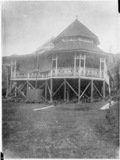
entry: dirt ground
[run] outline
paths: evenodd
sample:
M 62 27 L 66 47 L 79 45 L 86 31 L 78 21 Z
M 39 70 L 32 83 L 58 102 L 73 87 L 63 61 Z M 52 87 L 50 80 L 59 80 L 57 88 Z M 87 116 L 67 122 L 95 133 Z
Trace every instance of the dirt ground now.
M 104 102 L 78 104 L 59 104 L 54 107 L 43 110 L 34 111 L 35 108 L 41 108 L 50 105 L 48 104 L 35 104 L 15 103 L 9 102 L 11 103 L 3 103 L 3 149 L 6 158 L 118 158 L 118 143 L 119 139 L 118 134 L 114 134 L 110 132 L 111 126 L 107 122 L 105 118 L 105 111 L 99 109 L 106 103 Z

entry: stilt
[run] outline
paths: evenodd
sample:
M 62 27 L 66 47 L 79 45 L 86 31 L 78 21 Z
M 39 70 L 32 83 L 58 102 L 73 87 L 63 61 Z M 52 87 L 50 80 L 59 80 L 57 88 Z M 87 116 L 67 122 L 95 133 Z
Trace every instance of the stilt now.
M 15 98 L 17 94 L 17 88 L 15 86 Z
M 78 104 L 80 101 L 80 95 L 81 85 L 81 81 L 79 77 L 78 80 Z
M 111 96 L 111 89 L 109 84 L 108 88 L 109 86 L 109 96 Z
M 67 85 L 67 102 L 69 102 L 69 87 Z
M 6 89 L 6 99 L 8 96 L 8 90 L 9 86 L 8 73 L 8 67 L 7 70 L 7 76 Z
M 103 98 L 105 98 L 105 81 L 103 81 Z
M 91 102 L 93 102 L 93 80 L 91 80 Z
M 66 101 L 66 80 L 64 78 L 64 101 Z
M 53 79 L 51 77 L 50 82 L 50 101 L 52 104 L 53 100 Z
M 10 86 L 9 84 L 8 94 L 11 96 L 12 85 L 12 81 L 10 79 Z
M 45 101 L 47 101 L 47 79 L 45 82 Z
M 37 90 L 37 79 L 35 82 L 35 87 Z
M 28 84 L 28 80 L 27 82 L 26 86 L 27 84 L 26 96 L 27 98 L 28 94 L 28 90 L 29 88 Z
M 35 88 L 37 89 L 38 82 L 37 78 L 37 74 L 39 73 L 36 73 L 36 77 L 35 84 Z

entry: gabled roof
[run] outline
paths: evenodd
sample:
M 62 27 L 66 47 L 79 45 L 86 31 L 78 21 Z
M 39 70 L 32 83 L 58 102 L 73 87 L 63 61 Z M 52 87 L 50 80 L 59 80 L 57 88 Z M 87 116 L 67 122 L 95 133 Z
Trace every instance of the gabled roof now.
M 73 23 L 68 26 L 64 31 L 63 29 L 63 33 L 62 31 L 55 39 L 55 42 L 59 41 L 59 39 L 67 37 L 73 37 L 78 36 L 76 37 L 81 36 L 82 37 L 91 39 L 95 41 L 97 45 L 98 43 L 99 45 L 99 41 L 96 35 L 92 32 L 85 26 L 79 21 L 76 19 Z

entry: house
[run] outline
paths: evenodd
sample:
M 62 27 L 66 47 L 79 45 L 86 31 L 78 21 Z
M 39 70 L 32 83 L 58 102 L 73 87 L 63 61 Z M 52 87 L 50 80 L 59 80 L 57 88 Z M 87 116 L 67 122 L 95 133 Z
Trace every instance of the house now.
M 109 95 L 110 91 L 109 77 L 108 73 L 107 62 L 107 54 L 98 47 L 99 43 L 100 43 L 98 37 L 77 19 L 76 18 L 72 24 L 71 24 L 64 30 L 55 38 L 48 42 L 48 44 L 43 45 L 44 47 L 39 49 L 34 53 L 29 56 L 25 56 L 12 61 L 11 64 L 11 84 L 15 87 L 11 87 L 10 94 L 13 89 L 16 94 L 20 91 L 24 92 L 24 97 L 26 97 L 27 89 L 28 87 L 32 88 L 43 89 L 43 96 L 45 100 L 50 100 L 51 102 L 54 100 L 60 100 L 69 101 L 75 99 L 79 102 L 83 100 L 92 102 L 95 98 L 96 99 L 104 98 Z

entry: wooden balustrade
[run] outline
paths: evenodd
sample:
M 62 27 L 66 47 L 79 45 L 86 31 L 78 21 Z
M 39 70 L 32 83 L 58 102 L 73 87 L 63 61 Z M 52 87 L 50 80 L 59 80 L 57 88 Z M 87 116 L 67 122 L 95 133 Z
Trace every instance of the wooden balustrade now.
M 105 73 L 104 72 L 99 70 L 100 69 L 90 68 L 77 68 L 75 69 L 71 67 L 65 68 L 61 68 L 63 67 L 59 68 L 56 70 L 57 69 L 52 69 L 50 72 L 46 73 L 28 73 L 24 74 L 26 73 L 23 74 L 18 72 L 17 71 L 16 76 L 14 74 L 11 74 L 15 76 L 13 76 L 10 78 L 14 80 L 15 79 L 41 79 L 53 77 L 65 77 L 65 76 L 69 77 L 67 76 L 71 77 L 78 76 L 98 78 L 102 78 L 102 80 L 105 76 Z

